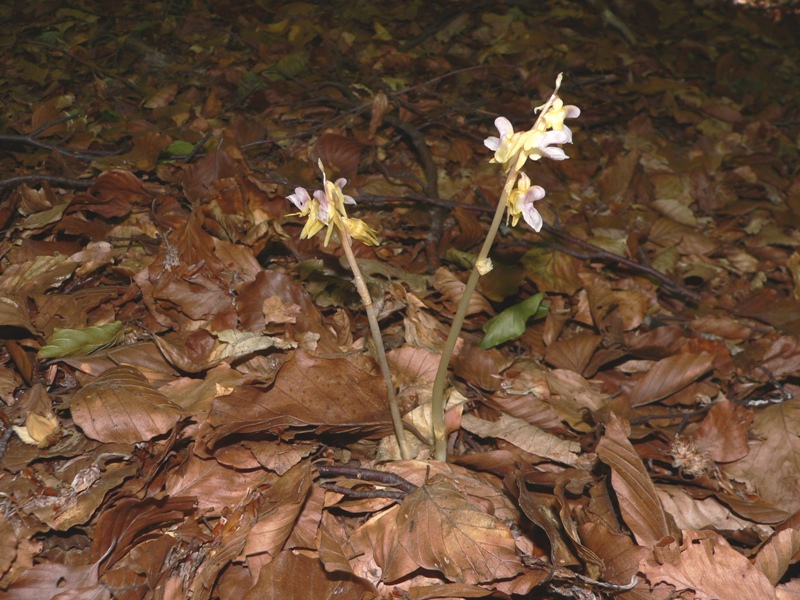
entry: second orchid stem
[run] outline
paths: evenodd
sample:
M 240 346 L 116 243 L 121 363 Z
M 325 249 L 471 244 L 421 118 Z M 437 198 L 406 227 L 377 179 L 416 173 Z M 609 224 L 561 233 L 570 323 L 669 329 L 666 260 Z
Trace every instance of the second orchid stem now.
M 375 354 L 383 376 L 387 383 L 389 404 L 394 429 L 402 459 L 407 460 L 412 458 L 405 435 L 402 419 L 384 348 L 374 303 L 364 280 L 353 252 L 348 233 L 342 229 L 340 233 L 342 247 L 354 276 L 354 284 L 365 307 L 375 349 Z
M 462 328 L 471 297 L 477 285 L 480 274 L 479 267 L 485 263 L 505 213 L 508 199 L 517 180 L 518 170 L 512 166 L 507 175 L 507 179 L 498 203 L 496 212 L 467 283 L 462 297 L 452 323 L 448 337 L 443 348 L 433 388 L 432 403 L 432 424 L 434 436 L 434 459 L 441 461 L 446 461 L 447 455 L 447 434 L 444 417 L 445 411 L 445 402 L 444 395 L 449 364 Z

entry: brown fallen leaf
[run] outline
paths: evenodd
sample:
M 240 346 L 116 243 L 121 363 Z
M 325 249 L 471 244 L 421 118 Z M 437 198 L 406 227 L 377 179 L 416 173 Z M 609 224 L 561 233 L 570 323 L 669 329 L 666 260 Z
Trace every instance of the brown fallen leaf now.
M 319 600 L 323 598 L 335 598 L 339 600 L 373 600 L 381 597 L 374 588 L 364 580 L 337 573 L 327 573 L 319 559 L 287 551 L 283 551 L 270 563 L 261 569 L 257 582 L 242 600 Z
M 580 452 L 580 444 L 574 441 L 564 440 L 545 431 L 523 420 L 504 414 L 496 421 L 486 421 L 471 414 L 462 415 L 462 427 L 468 431 L 477 435 L 488 438 L 495 437 L 505 440 L 532 454 L 569 465 L 575 464 Z
M 753 438 L 749 443 L 749 453 L 738 461 L 724 465 L 724 473 L 737 480 L 746 482 L 755 489 L 758 497 L 763 502 L 788 513 L 792 513 L 800 509 L 800 478 L 797 474 L 800 469 L 800 438 L 797 433 L 800 429 L 800 399 L 795 398 L 781 403 L 768 406 L 756 412 L 751 429 Z
M 411 494 L 397 507 L 384 516 L 381 540 L 374 548 L 376 561 L 383 568 L 385 581 L 395 581 L 409 574 L 409 562 L 419 568 L 440 572 L 448 581 L 471 584 L 486 583 L 511 577 L 522 571 L 522 565 L 516 553 L 514 537 L 508 527 L 470 502 L 450 483 L 443 478 L 421 487 Z
M 635 407 L 650 403 L 666 397 L 676 392 L 691 383 L 711 369 L 713 361 L 713 356 L 707 353 L 693 354 L 687 353 L 668 357 L 659 361 L 642 376 L 635 384 L 630 392 L 631 405 Z
M 663 546 L 656 547 L 652 555 L 642 562 L 641 569 L 652 585 L 668 584 L 678 592 L 691 591 L 697 600 L 770 600 L 776 598 L 775 589 L 764 574 L 755 567 L 741 554 L 735 551 L 721 535 L 711 531 L 698 531 L 688 530 L 683 532 L 683 542 L 672 541 Z
M 671 523 L 660 502 L 655 488 L 639 456 L 628 439 L 626 432 L 626 427 L 616 415 L 612 413 L 604 435 L 597 447 L 597 453 L 600 459 L 611 467 L 612 473 L 611 481 L 618 500 L 623 519 L 640 545 L 652 548 L 664 537 L 673 535 L 675 528 Z
M 73 419 L 87 437 L 103 442 L 112 442 L 134 444 L 166 433 L 172 429 L 182 415 L 180 408 L 173 404 L 162 394 L 153 388 L 139 371 L 132 367 L 120 366 L 109 370 L 75 394 L 70 404 L 70 409 Z

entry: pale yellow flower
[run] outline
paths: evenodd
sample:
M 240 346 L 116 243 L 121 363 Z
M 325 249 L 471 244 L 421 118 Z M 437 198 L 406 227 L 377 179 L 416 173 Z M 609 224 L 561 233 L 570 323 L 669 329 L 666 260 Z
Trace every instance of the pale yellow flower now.
M 355 204 L 354 198 L 343 193 L 343 188 L 347 182 L 343 177 L 332 183 L 327 179 L 322 161 L 318 160 L 318 165 L 323 175 L 323 190 L 314 191 L 313 198 L 305 188 L 299 187 L 295 189 L 295 193 L 286 197 L 300 210 L 300 215 L 309 217 L 301 234 L 301 239 L 310 238 L 324 228 L 328 228 L 324 243 L 326 247 L 335 229 L 345 231 L 354 238 L 370 245 L 377 245 L 378 241 L 375 232 L 364 222 L 359 219 L 351 219 L 347 217 L 345 204 Z
M 567 118 L 577 118 L 581 113 L 580 109 L 576 106 L 572 105 L 564 105 L 560 97 L 556 97 L 548 111 L 542 116 L 546 127 L 553 130 L 559 131 L 566 128 L 563 121 Z
M 507 213 L 507 223 L 510 219 L 512 226 L 516 226 L 521 216 L 532 229 L 539 233 L 543 225 L 543 219 L 533 204 L 537 201 L 545 197 L 545 190 L 541 187 L 537 185 L 532 186 L 529 177 L 523 172 L 517 182 L 517 188 L 509 194 Z

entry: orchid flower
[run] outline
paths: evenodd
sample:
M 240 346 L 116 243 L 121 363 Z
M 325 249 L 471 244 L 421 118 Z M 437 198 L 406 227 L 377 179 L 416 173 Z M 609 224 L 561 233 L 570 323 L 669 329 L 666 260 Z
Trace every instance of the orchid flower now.
M 313 198 L 305 188 L 297 187 L 294 194 L 286 196 L 299 210 L 301 216 L 307 216 L 308 220 L 301 234 L 301 239 L 309 238 L 315 235 L 325 227 L 328 229 L 324 243 L 326 247 L 335 229 L 346 231 L 351 237 L 370 245 L 377 245 L 378 241 L 375 232 L 366 223 L 359 219 L 352 219 L 347 217 L 345 205 L 356 203 L 353 197 L 344 194 L 343 189 L 348 180 L 340 178 L 333 182 L 328 180 L 321 159 L 317 162 L 323 177 L 323 190 L 314 191 Z
M 545 197 L 545 190 L 541 187 L 537 185 L 532 186 L 529 177 L 523 172 L 517 182 L 517 189 L 513 190 L 509 196 L 507 214 L 507 223 L 510 219 L 512 226 L 516 226 L 521 216 L 534 231 L 539 232 L 543 225 L 543 219 L 533 204 L 537 201 Z
M 530 131 L 515 132 L 509 120 L 504 117 L 498 117 L 495 121 L 500 137 L 490 136 L 484 142 L 485 146 L 496 153 L 490 161 L 503 164 L 507 173 L 512 165 L 518 172 L 528 159 L 538 160 L 544 156 L 558 161 L 568 158 L 562 148 L 552 146 L 558 144 L 572 143 L 572 133 L 564 123 L 565 118 L 574 118 L 580 116 L 580 109 L 572 105 L 565 105 L 557 94 L 561 81 L 561 75 L 558 76 L 555 90 L 547 103 L 534 110 L 541 113 Z
M 568 131 L 564 124 L 564 118 L 576 118 L 580 116 L 581 112 L 577 106 L 571 105 L 564 105 L 560 97 L 556 96 L 550 108 L 543 116 L 546 128 L 558 131 L 565 129 Z M 571 142 L 571 133 L 570 135 L 570 144 Z

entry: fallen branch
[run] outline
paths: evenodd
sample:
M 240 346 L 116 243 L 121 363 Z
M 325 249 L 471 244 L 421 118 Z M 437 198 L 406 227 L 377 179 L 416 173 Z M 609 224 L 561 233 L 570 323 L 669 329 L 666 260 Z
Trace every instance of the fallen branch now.
M 350 496 L 363 498 L 382 497 L 396 499 L 401 499 L 418 489 L 416 485 L 396 474 L 389 472 L 357 467 L 326 465 L 315 465 L 321 477 L 344 477 L 395 488 L 400 491 L 382 489 L 368 490 L 355 490 L 327 482 L 322 484 L 323 488 Z
M 14 177 L 0 181 L 0 190 L 10 187 L 23 184 L 49 183 L 55 186 L 76 189 L 87 189 L 94 184 L 94 180 L 78 179 L 64 177 L 34 174 Z

